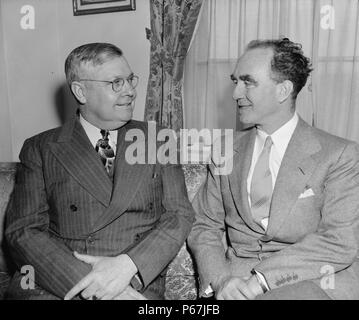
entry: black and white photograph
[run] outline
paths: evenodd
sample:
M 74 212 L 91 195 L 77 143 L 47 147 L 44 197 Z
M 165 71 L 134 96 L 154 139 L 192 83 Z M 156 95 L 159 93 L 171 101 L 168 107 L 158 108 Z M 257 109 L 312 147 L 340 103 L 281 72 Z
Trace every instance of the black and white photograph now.
M 224 300 L 359 300 L 359 0 L 0 0 L 0 300 L 138 300 L 130 311 L 140 319 L 191 318 L 198 317 L 223 318 L 234 305 L 228 306 Z

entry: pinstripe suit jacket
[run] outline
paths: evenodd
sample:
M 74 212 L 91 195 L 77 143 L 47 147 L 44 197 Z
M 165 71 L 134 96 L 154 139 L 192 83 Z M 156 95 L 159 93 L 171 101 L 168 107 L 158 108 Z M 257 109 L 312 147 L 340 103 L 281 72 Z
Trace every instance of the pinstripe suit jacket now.
M 196 220 L 189 237 L 189 244 L 195 255 L 199 270 L 202 290 L 226 273 L 242 277 L 250 277 L 253 268 L 262 273 L 271 289 L 305 280 L 312 280 L 323 288 L 330 297 L 340 299 L 359 299 L 359 261 L 357 257 L 359 244 L 359 146 L 355 143 L 333 136 L 310 126 L 300 119 L 284 155 L 273 192 L 269 216 L 269 223 L 266 232 L 254 222 L 248 202 L 247 179 L 252 157 L 256 133 L 255 129 L 240 132 L 234 141 L 233 170 L 231 174 L 222 176 L 214 175 L 215 164 L 210 165 L 207 180 L 198 193 L 193 203 L 196 214 Z M 307 198 L 300 195 L 311 189 L 312 193 Z M 225 232 L 228 248 L 221 243 Z M 324 278 L 334 271 L 334 278 Z
M 180 165 L 140 164 L 129 165 L 125 159 L 125 150 L 132 142 L 125 141 L 126 132 L 132 129 L 142 130 L 147 143 L 147 123 L 132 120 L 118 130 L 118 138 L 114 182 L 110 180 L 97 154 L 78 120 L 74 118 L 62 127 L 50 130 L 26 140 L 20 154 L 21 165 L 17 174 L 15 187 L 7 210 L 6 236 L 10 250 L 18 267 L 31 264 L 35 270 L 35 282 L 42 288 L 58 297 L 62 297 L 91 270 L 91 266 L 78 260 L 72 255 L 74 251 L 91 255 L 114 256 L 124 253 L 128 254 L 137 266 L 144 289 L 163 273 L 184 242 L 191 228 L 194 214 L 192 207 L 188 200 L 183 173 Z

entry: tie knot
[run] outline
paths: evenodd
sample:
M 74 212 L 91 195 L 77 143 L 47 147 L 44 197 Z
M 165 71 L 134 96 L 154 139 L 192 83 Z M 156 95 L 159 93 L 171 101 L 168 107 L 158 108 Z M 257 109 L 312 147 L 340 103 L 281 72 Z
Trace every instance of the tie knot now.
M 108 139 L 109 131 L 107 130 L 101 129 L 100 132 L 102 136 L 103 139 L 106 140 Z

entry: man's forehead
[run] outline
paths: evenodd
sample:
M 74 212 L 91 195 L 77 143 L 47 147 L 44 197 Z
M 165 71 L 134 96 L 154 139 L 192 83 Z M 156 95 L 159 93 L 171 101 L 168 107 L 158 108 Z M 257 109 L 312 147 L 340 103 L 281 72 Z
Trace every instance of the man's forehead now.
M 121 57 L 117 57 L 109 58 L 105 60 L 101 63 L 96 65 L 90 62 L 82 63 L 81 68 L 82 72 L 89 74 L 104 74 L 110 77 L 123 76 L 127 76 L 132 73 L 131 69 L 126 60 L 122 55 Z
M 260 69 L 265 70 L 269 70 L 271 61 L 273 56 L 273 50 L 270 48 L 258 48 L 254 49 L 250 49 L 245 52 L 238 60 L 234 73 L 234 75 L 238 76 L 248 74 L 255 72 Z

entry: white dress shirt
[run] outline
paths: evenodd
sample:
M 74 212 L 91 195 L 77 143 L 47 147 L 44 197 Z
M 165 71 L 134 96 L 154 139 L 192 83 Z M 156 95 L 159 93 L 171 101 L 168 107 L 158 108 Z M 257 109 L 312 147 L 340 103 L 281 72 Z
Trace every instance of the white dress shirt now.
M 95 148 L 98 141 L 98 140 L 103 138 L 100 132 L 101 129 L 93 125 L 85 119 L 84 119 L 82 115 L 80 113 L 79 119 L 80 123 L 84 129 L 90 141 L 94 148 Z M 117 139 L 117 134 L 118 134 L 117 130 L 111 130 L 110 129 L 108 139 L 109 137 L 109 144 L 114 151 L 115 155 L 116 153 Z
M 294 113 L 293 117 L 286 123 L 281 127 L 274 132 L 270 136 L 273 142 L 269 158 L 269 168 L 271 173 L 272 179 L 272 188 L 274 189 L 275 184 L 282 160 L 290 140 L 297 125 L 298 121 L 298 117 L 297 113 Z M 249 172 L 247 180 L 247 188 L 249 205 L 251 206 L 250 192 L 253 173 L 256 163 L 264 147 L 265 141 L 268 136 L 267 133 L 257 128 L 257 131 L 252 158 L 251 166 Z M 266 218 L 261 220 L 261 223 L 265 231 L 268 225 L 268 218 Z

